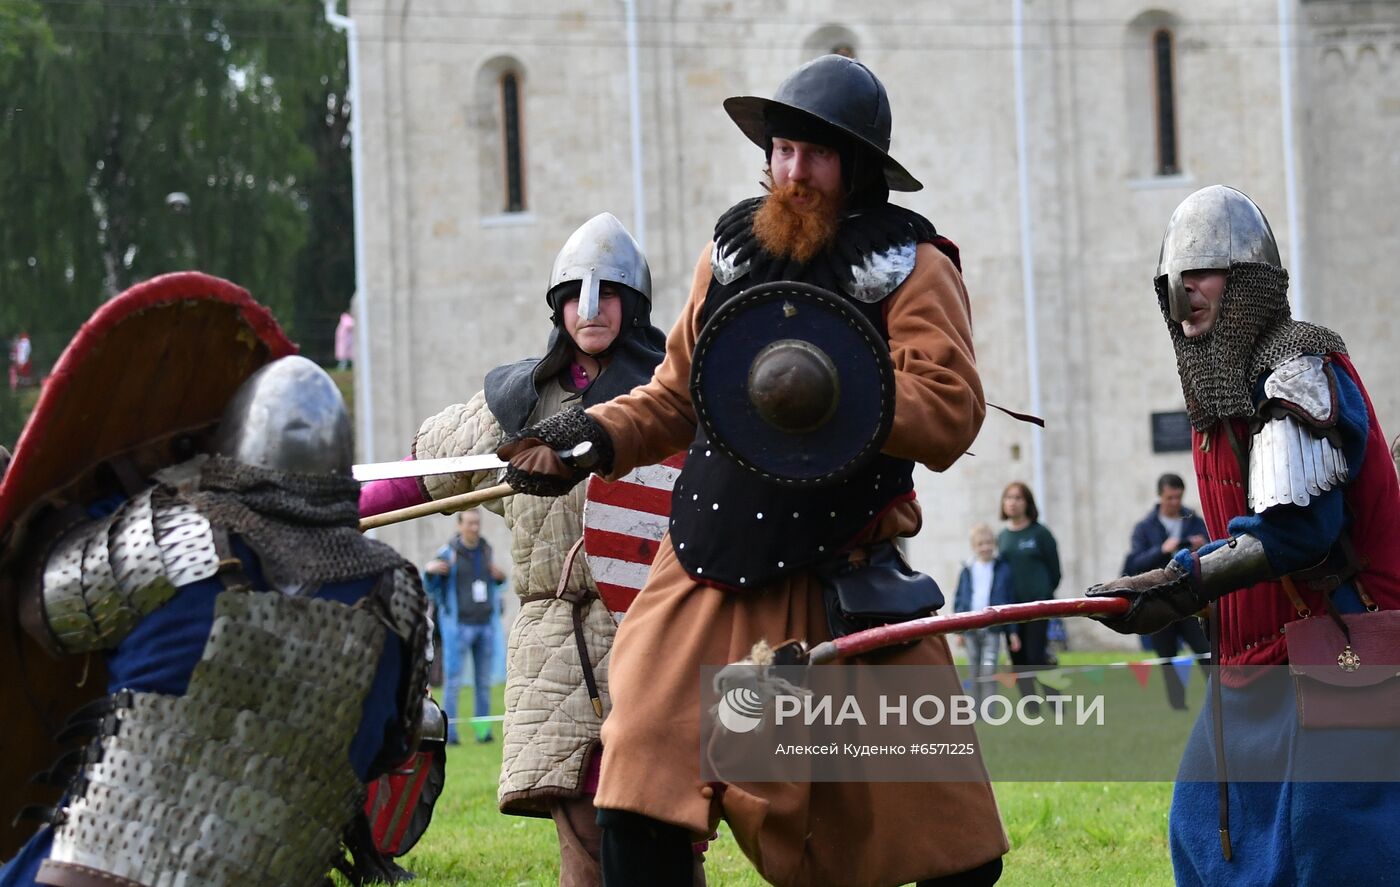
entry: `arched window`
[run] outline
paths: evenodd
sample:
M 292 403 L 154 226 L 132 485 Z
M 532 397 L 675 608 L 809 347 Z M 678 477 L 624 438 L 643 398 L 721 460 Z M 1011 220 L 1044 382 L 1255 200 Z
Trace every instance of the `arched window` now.
M 502 134 L 502 153 L 504 161 L 504 178 L 505 212 L 523 212 L 525 208 L 523 173 L 519 79 L 515 71 L 506 71 L 500 79 Z
M 525 147 L 525 102 L 528 73 L 517 59 L 509 56 L 498 56 L 487 61 L 477 73 L 471 119 L 477 135 L 478 175 L 481 214 L 485 217 L 518 214 L 524 219 L 528 206 Z
M 1174 40 L 1172 32 L 1166 28 L 1160 28 L 1153 32 L 1151 42 L 1153 81 L 1156 116 L 1157 175 L 1175 175 L 1180 172 L 1177 149 L 1174 62 Z

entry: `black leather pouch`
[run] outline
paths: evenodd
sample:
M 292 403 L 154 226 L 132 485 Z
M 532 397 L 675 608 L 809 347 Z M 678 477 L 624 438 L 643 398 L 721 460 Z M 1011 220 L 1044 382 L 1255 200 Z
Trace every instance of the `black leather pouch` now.
M 902 622 L 930 615 L 944 605 L 945 600 L 936 580 L 911 568 L 893 542 L 881 542 L 816 566 L 816 572 L 822 584 L 829 626 L 833 639 L 878 626 Z

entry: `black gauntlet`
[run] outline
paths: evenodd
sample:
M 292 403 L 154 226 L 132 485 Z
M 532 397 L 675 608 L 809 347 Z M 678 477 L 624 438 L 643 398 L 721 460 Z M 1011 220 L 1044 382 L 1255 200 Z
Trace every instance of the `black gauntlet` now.
M 556 414 L 521 430 L 496 451 L 499 456 L 510 461 L 503 480 L 517 491 L 531 495 L 551 497 L 564 495 L 592 472 L 609 473 L 614 460 L 614 447 L 607 432 L 581 409 L 576 407 Z M 590 443 L 592 448 L 587 457 L 572 463 L 562 460 L 555 451 L 569 450 L 584 442 Z

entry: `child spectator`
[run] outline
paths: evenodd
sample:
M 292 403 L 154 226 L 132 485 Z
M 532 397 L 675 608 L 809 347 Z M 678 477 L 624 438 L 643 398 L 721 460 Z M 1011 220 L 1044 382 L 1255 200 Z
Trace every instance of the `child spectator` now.
M 1012 577 L 1009 564 L 998 556 L 996 537 L 988 524 L 978 524 L 971 532 L 970 540 L 973 556 L 961 569 L 954 600 L 954 613 L 1013 603 Z M 1020 643 L 1012 625 L 966 631 L 959 636 L 967 655 L 969 679 L 979 705 L 991 693 L 990 679 L 997 669 L 1001 636 L 1005 634 L 1011 651 L 1019 651 Z

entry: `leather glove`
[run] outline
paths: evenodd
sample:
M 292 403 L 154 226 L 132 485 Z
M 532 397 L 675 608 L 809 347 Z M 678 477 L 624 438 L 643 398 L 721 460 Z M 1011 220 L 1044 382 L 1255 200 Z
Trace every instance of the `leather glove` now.
M 1085 593 L 1090 597 L 1118 596 L 1130 601 L 1130 608 L 1124 615 L 1115 617 L 1098 617 L 1106 626 L 1122 634 L 1148 634 L 1153 633 L 1181 619 L 1194 615 L 1207 606 L 1214 598 L 1205 592 L 1195 569 L 1188 570 L 1174 560 L 1164 567 L 1094 586 Z M 1193 569 L 1198 561 L 1192 557 Z
M 614 454 L 612 442 L 606 431 L 581 409 L 575 407 L 556 414 L 522 430 L 495 451 L 498 457 L 510 461 L 503 478 L 514 490 L 530 495 L 555 497 L 564 495 L 593 471 L 605 474 L 611 470 Z M 589 468 L 567 465 L 555 451 L 569 449 L 585 441 L 593 444 Z

